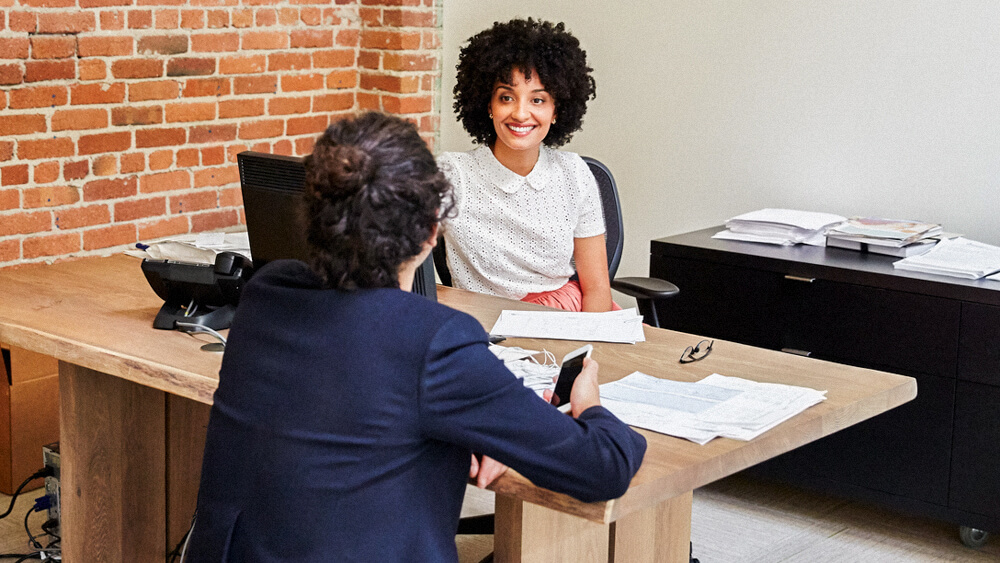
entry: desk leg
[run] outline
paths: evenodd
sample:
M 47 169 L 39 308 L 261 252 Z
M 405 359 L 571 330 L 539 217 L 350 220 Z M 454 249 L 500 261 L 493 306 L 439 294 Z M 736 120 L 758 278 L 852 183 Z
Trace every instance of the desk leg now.
M 549 509 L 505 495 L 497 494 L 494 542 L 495 562 L 500 563 L 516 563 L 607 562 L 609 553 L 609 527 L 574 516 Z
M 658 563 L 662 562 L 677 563 L 687 563 L 689 559 L 691 524 L 692 493 L 689 492 L 663 502 L 656 506 L 625 516 L 611 524 L 611 560 L 615 563 Z
M 63 560 L 72 563 L 162 561 L 166 553 L 165 536 L 165 400 L 163 392 L 99 372 L 60 361 L 60 423 L 62 538 Z

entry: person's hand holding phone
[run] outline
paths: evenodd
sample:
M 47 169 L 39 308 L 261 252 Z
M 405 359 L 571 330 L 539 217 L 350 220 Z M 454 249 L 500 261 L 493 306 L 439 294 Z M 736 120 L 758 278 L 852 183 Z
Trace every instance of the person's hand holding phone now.
M 543 397 L 564 412 L 571 412 L 574 418 L 591 406 L 600 405 L 599 390 L 597 380 L 598 366 L 597 362 L 590 359 L 592 346 L 588 344 L 567 354 L 563 359 L 554 390 L 544 392 Z
M 572 414 L 574 418 L 578 416 L 590 407 L 601 405 L 600 400 L 598 377 L 599 364 L 591 358 L 584 359 L 584 367 L 574 383 L 571 394 L 570 400 L 572 407 Z

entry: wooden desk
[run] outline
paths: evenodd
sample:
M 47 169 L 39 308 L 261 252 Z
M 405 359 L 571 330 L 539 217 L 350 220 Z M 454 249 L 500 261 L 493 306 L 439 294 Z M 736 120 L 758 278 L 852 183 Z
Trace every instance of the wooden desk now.
M 208 410 L 222 357 L 198 350 L 198 342 L 185 334 L 152 330 L 151 323 L 160 302 L 147 286 L 135 259 L 119 256 L 0 271 L 0 341 L 53 356 L 60 360 L 63 546 L 66 561 L 158 561 L 187 528 L 194 502 Z M 771 382 L 792 383 L 828 390 L 828 400 L 748 443 L 719 438 L 704 446 L 643 430 L 649 444 L 646 457 L 628 492 L 618 500 L 587 504 L 534 486 L 511 470 L 497 482 L 496 561 L 687 561 L 692 490 L 914 399 L 917 387 L 911 378 L 787 355 L 718 340 L 708 359 L 683 366 L 676 361 L 685 347 L 699 341 L 698 336 L 646 328 L 647 342 L 635 345 L 595 343 L 594 357 L 601 363 L 601 380 L 610 382 L 636 370 L 677 380 L 694 381 L 715 372 Z M 502 309 L 528 305 L 440 287 L 440 301 L 468 312 L 489 328 Z M 578 346 L 578 342 L 513 339 L 510 344 L 549 350 L 558 356 Z

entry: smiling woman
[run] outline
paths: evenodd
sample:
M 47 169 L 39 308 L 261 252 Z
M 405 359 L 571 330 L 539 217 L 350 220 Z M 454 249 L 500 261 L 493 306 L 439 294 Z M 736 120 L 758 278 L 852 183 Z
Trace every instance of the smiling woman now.
M 496 25 L 472 37 L 459 56 L 454 108 L 464 127 L 482 147 L 466 153 L 445 153 L 439 157 L 439 164 L 453 185 L 457 216 L 443 220 L 449 267 L 456 287 L 573 310 L 606 311 L 617 307 L 611 300 L 605 245 L 603 216 L 596 182 L 583 160 L 574 153 L 555 150 L 580 129 L 588 101 L 595 96 L 595 84 L 578 40 L 565 30 L 563 24 L 517 19 Z

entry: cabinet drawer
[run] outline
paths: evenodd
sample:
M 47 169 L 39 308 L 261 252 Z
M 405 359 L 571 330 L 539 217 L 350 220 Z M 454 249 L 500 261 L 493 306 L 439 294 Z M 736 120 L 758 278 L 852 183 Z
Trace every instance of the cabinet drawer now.
M 1000 307 L 967 303 L 963 303 L 962 308 L 958 377 L 962 380 L 981 383 L 1000 387 Z
M 953 458 L 949 496 L 949 506 L 961 510 L 1000 518 L 1000 387 L 957 381 L 958 388 L 953 443 Z

